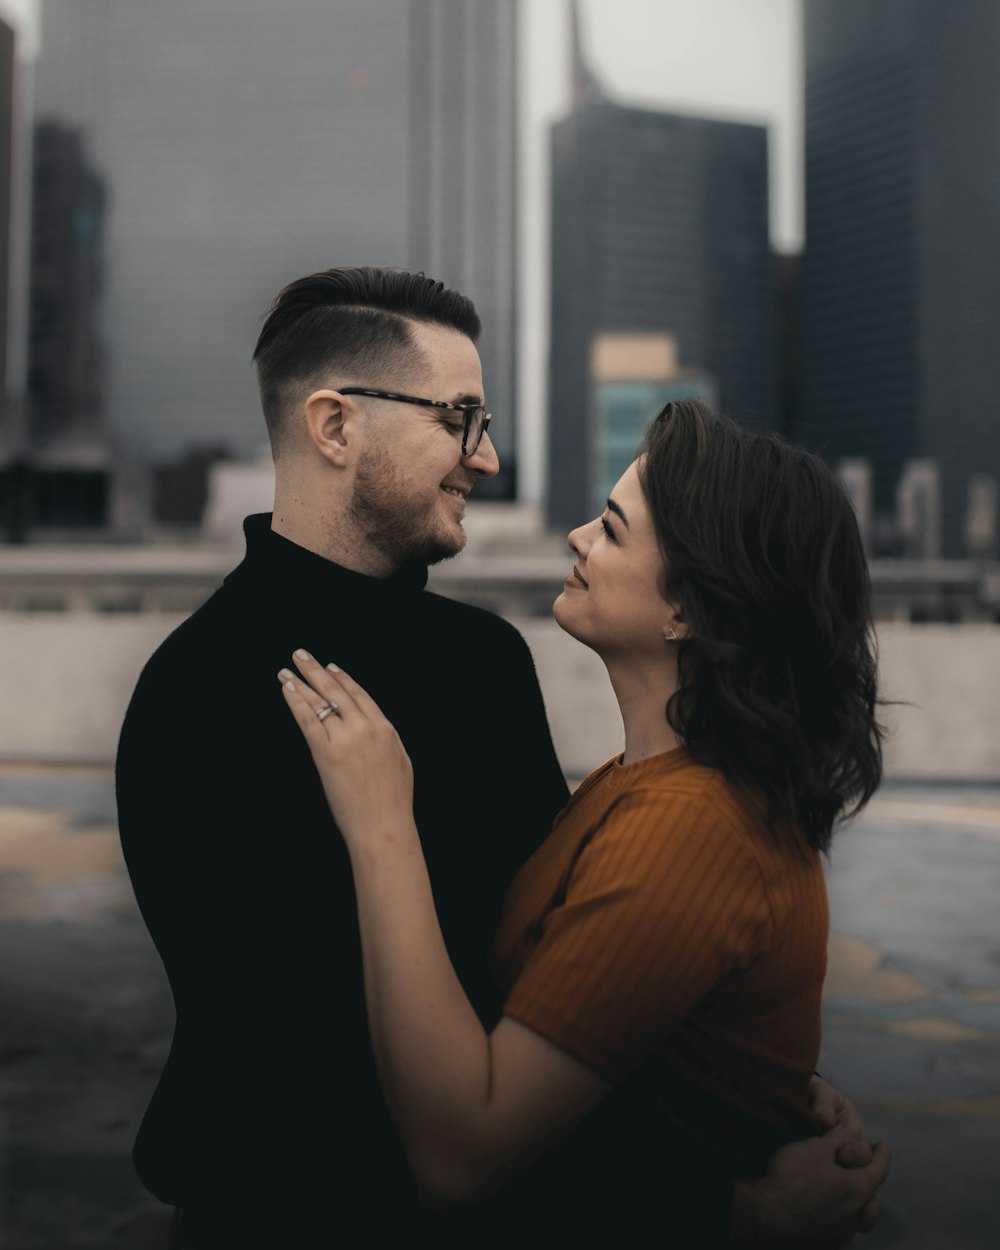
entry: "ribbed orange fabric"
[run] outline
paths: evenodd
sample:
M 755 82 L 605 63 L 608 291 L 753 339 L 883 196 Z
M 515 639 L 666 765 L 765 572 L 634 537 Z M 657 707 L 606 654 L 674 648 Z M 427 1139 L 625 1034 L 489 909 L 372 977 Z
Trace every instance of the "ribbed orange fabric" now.
M 820 1001 L 828 934 L 827 898 L 819 854 L 805 844 L 779 843 L 762 825 L 717 770 L 695 764 L 682 748 L 624 767 L 616 757 L 584 780 L 556 821 L 550 836 L 517 875 L 508 893 L 492 952 L 493 971 L 505 996 L 504 1014 L 523 1023 L 617 1084 L 639 1069 L 665 1113 L 736 1158 L 758 1165 L 781 1141 L 809 1135 L 818 1128 L 808 1109 L 807 1090 L 820 1045 Z

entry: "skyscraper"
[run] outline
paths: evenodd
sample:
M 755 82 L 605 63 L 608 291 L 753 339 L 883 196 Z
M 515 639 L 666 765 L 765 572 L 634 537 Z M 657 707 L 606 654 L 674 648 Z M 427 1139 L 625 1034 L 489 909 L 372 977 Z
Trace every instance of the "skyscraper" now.
M 102 528 L 107 521 L 112 452 L 102 418 L 103 354 L 95 326 L 101 286 L 101 248 L 105 198 L 102 182 L 92 171 L 79 133 L 45 122 L 35 129 L 27 395 L 32 471 L 32 523 L 43 528 Z
M 903 464 L 918 461 L 921 480 L 940 484 L 941 551 L 954 557 L 964 553 L 971 504 L 984 492 L 972 479 L 1000 472 L 1000 358 L 997 348 L 996 318 L 1000 295 L 1000 10 L 992 0 L 945 4 L 928 0 L 811 0 L 804 5 L 806 78 L 806 243 L 802 277 L 803 345 L 802 435 L 828 458 L 866 457 L 873 466 L 875 509 L 884 515 L 893 511 L 897 489 L 914 475 Z
M 25 381 L 27 348 L 28 262 L 31 130 L 33 118 L 31 89 L 38 34 L 38 0 L 0 0 L 0 529 L 9 540 L 25 539 L 30 519 L 25 451 L 28 437 L 25 404 Z
M 620 464 L 625 433 L 634 446 L 660 401 L 673 395 L 704 393 L 735 419 L 771 423 L 774 417 L 773 285 L 768 227 L 767 131 L 764 127 L 688 117 L 619 105 L 606 98 L 584 67 L 577 48 L 575 103 L 570 114 L 553 129 L 552 301 L 547 504 L 550 524 L 576 525 L 599 506 L 612 463 Z M 634 401 L 645 394 L 650 410 L 637 422 Z M 624 377 L 626 356 L 634 361 L 635 377 Z
M 0 197 L 0 397 L 5 397 L 7 392 L 7 357 L 8 317 L 10 301 L 10 278 L 9 273 L 11 204 L 9 190 L 12 183 L 11 172 L 12 166 L 15 60 L 15 31 L 0 11 L 0 170 L 2 174 L 2 186 L 7 189 Z
M 80 131 L 107 190 L 101 332 L 105 348 L 104 421 L 130 456 L 146 463 L 178 460 L 193 448 L 226 444 L 235 455 L 252 455 L 266 442 L 249 359 L 266 304 L 284 283 L 307 272 L 344 264 L 386 264 L 421 269 L 472 296 L 486 326 L 481 347 L 493 428 L 506 472 L 498 489 L 510 491 L 514 472 L 514 218 L 515 192 L 514 5 L 505 0 L 294 0 L 278 7 L 268 0 L 178 0 L 168 5 L 136 4 L 129 0 L 46 0 L 38 91 L 39 116 Z

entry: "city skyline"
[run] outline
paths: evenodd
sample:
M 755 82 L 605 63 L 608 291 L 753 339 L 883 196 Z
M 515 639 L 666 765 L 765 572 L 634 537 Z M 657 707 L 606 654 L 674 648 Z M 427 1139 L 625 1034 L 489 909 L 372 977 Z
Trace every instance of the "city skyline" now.
M 596 33 L 598 74 L 607 74 L 612 92 L 624 75 L 631 90 L 640 92 L 650 103 L 661 87 L 657 80 L 665 74 L 669 81 L 667 96 L 683 110 L 685 102 L 678 97 L 688 93 L 690 109 L 723 116 L 734 108 L 733 92 L 747 91 L 746 75 L 733 72 L 742 57 L 722 57 L 719 52 L 736 40 L 745 53 L 749 31 L 770 40 L 773 49 L 776 29 L 783 27 L 787 45 L 796 0 L 754 0 L 738 5 L 732 0 L 709 0 L 708 5 L 681 0 L 659 4 L 628 0 L 624 11 L 601 0 L 592 0 L 582 7 L 585 36 L 592 28 Z M 532 223 L 532 211 L 525 208 L 525 196 L 539 202 L 548 189 L 547 171 L 536 179 L 529 148 L 545 141 L 546 120 L 538 111 L 538 92 L 529 81 L 541 58 L 550 102 L 558 97 L 559 65 L 566 58 L 557 50 L 560 37 L 565 45 L 570 3 L 510 5 L 510 13 L 516 10 L 520 21 L 518 51 L 520 59 L 518 97 L 521 125 L 515 142 L 522 148 L 519 211 L 521 218 L 518 246 L 520 265 L 516 278 L 520 291 L 520 318 L 515 328 L 522 354 L 515 398 L 490 360 L 490 403 L 498 413 L 497 434 L 502 443 L 506 431 L 510 444 L 503 448 L 507 461 L 520 460 L 519 497 L 537 501 L 541 492 L 542 459 L 537 446 L 544 436 L 546 380 L 539 364 L 547 337 L 546 266 L 537 264 L 538 229 Z M 55 0 L 41 11 L 37 0 L 0 0 L 0 12 L 13 11 L 18 17 L 21 56 L 28 61 L 28 72 L 22 75 L 27 86 L 34 77 L 41 121 L 53 100 L 71 105 L 60 110 L 59 120 L 71 128 L 75 120 L 83 122 L 97 114 L 100 126 L 116 125 L 106 94 L 107 80 L 122 73 L 120 66 L 123 34 L 121 22 L 116 23 L 115 39 L 102 42 L 100 56 L 112 57 L 99 72 L 95 61 L 81 75 L 78 69 L 65 73 L 65 59 L 54 73 L 52 62 L 59 54 L 58 41 L 45 40 L 40 61 L 35 61 L 41 16 L 50 16 L 66 6 Z M 253 65 L 254 43 L 272 32 L 252 23 L 217 61 L 223 78 L 235 61 Z M 171 208 L 179 219 L 199 210 L 198 169 L 176 180 L 170 188 Z M 133 128 L 150 112 L 145 98 L 151 88 L 156 89 L 157 74 L 139 73 L 143 53 L 130 76 L 138 93 Z M 487 297 L 472 284 L 446 273 L 443 277 L 470 290 L 482 308 L 488 332 L 495 336 L 504 332 Z M 77 35 L 86 36 L 88 24 L 108 6 L 70 6 Z M 182 48 L 193 47 L 195 63 L 204 51 L 183 34 L 184 14 L 173 9 L 165 32 L 174 37 L 176 26 Z M 768 70 L 756 76 L 767 81 L 773 98 L 776 69 L 782 60 L 773 53 L 750 58 Z M 162 152 L 169 152 L 171 141 L 162 117 L 154 117 L 150 133 Z M 18 308 L 11 311 L 15 330 L 11 356 L 16 366 L 24 350 L 17 334 Z M 113 316 L 106 317 L 116 346 L 132 327 L 129 323 L 116 325 Z M 176 75 L 191 77 L 187 54 L 171 58 Z M 207 141 L 216 126 L 212 109 L 204 112 L 203 127 Z M 101 147 L 100 137 L 83 133 L 83 156 L 90 159 L 92 141 Z M 154 396 L 163 392 L 171 380 L 161 378 L 158 386 L 154 374 L 147 373 Z M 608 16 L 613 10 L 625 18 L 623 38 L 622 23 L 616 20 L 608 31 Z M 658 47 L 664 54 L 651 65 L 647 49 Z M 720 92 L 719 103 L 706 102 L 706 90 Z M 108 209 L 113 223 L 118 206 L 112 193 Z M 438 146 L 452 154 L 455 148 L 438 135 Z M 698 54 L 698 49 L 711 40 L 712 55 Z M 169 55 L 170 40 L 164 38 L 161 57 Z M 86 52 L 87 38 L 76 40 L 77 47 Z M 518 417 L 517 446 L 513 445 L 514 422 Z M 437 187 L 441 180 L 428 180 L 432 195 Z M 206 413 L 203 419 L 206 429 L 215 418 Z M 689 65 L 686 84 L 680 70 Z M 760 101 L 751 108 L 760 117 Z M 185 359 L 180 351 L 173 351 L 175 359 Z M 262 431 L 254 429 L 262 448 Z M 255 411 L 255 397 L 248 397 Z M 177 277 L 167 274 L 168 284 Z M 441 7 L 427 3 L 422 8 Z M 21 152 L 22 166 L 27 149 Z M 488 250 L 480 243 L 479 252 Z M 753 17 L 748 29 L 747 16 Z M 98 100 L 105 93 L 103 106 Z M 714 77 L 715 88 L 708 87 Z M 447 233 L 438 225 L 439 234 Z
M 584 54 L 602 91 L 614 106 L 649 114 L 734 120 L 737 114 L 769 128 L 770 235 L 779 252 L 795 244 L 794 212 L 787 207 L 789 185 L 794 185 L 801 201 L 802 185 L 789 171 L 792 163 L 781 155 L 787 145 L 789 119 L 796 113 L 794 84 L 798 73 L 801 7 L 796 0 L 690 0 L 624 0 L 617 6 L 606 0 L 582 0 L 577 4 Z M 502 373 L 494 365 L 487 370 L 490 406 L 497 412 L 496 432 L 506 464 L 519 460 L 519 498 L 530 503 L 542 500 L 546 459 L 544 445 L 548 403 L 547 367 L 550 306 L 546 290 L 549 266 L 537 263 L 547 257 L 545 240 L 539 241 L 541 226 L 551 226 L 526 206 L 549 188 L 547 161 L 540 176 L 533 146 L 541 138 L 547 151 L 547 136 L 552 117 L 566 117 L 569 77 L 569 19 L 572 6 L 567 2 L 516 6 L 522 20 L 517 42 L 519 130 L 511 144 L 520 146 L 518 209 L 521 218 L 518 239 L 518 320 L 511 314 L 506 323 L 510 348 L 516 334 L 521 354 L 517 380 L 518 404 L 511 389 L 503 394 Z M 461 181 L 458 189 L 446 193 L 442 179 L 429 176 L 428 167 L 439 159 L 447 172 L 454 164 L 453 153 L 460 150 L 468 157 L 470 145 L 449 130 L 467 97 L 444 90 L 432 108 L 422 144 L 412 125 L 402 139 L 412 166 L 415 200 L 422 196 L 429 208 L 418 230 L 410 219 L 409 238 L 424 233 L 419 248 L 429 257 L 428 271 L 444 269 L 442 242 L 461 232 L 455 227 L 474 202 L 471 218 L 483 222 L 495 197 L 484 191 L 479 178 Z M 489 337 L 505 320 L 495 316 L 489 300 L 467 280 L 469 264 L 493 253 L 483 240 L 497 238 L 495 230 L 481 230 L 477 239 L 468 234 L 459 250 L 466 265 L 459 277 L 444 271 L 445 280 L 471 292 L 481 308 Z M 175 217 L 197 219 L 205 201 L 197 167 L 190 178 L 186 169 L 171 185 L 167 208 Z M 225 57 L 227 75 L 239 65 L 252 71 L 262 26 Z M 30 18 L 38 8 L 24 0 L 0 0 L 0 12 L 17 12 L 27 33 L 21 43 L 34 39 Z M 160 126 L 162 107 L 140 116 L 154 121 L 150 133 L 160 134 L 161 150 L 170 147 L 169 120 Z M 455 15 L 460 10 L 444 0 L 425 0 L 408 11 Z M 898 3 L 878 8 L 860 2 L 856 7 L 872 14 L 876 26 L 907 6 Z M 71 10 L 82 31 L 89 6 L 66 5 L 60 0 L 51 0 L 48 11 Z M 92 111 L 103 86 L 92 65 L 84 79 Z M 884 512 L 889 488 L 884 464 L 876 469 L 876 494 Z M 439 40 L 432 36 L 426 49 L 411 39 L 410 62 L 425 61 Z M 399 145 L 400 128 L 389 123 L 380 128 L 377 155 L 382 157 L 387 135 Z M 827 444 L 832 454 L 865 455 L 863 441 L 854 447 L 835 440 Z M 251 197 L 229 216 L 239 225 L 258 208 Z M 171 72 L 188 74 L 187 62 L 164 47 L 162 57 L 169 60 Z M 211 149 L 219 114 L 208 109 L 204 147 Z M 159 391 L 145 361 L 129 362 L 137 377 L 149 375 L 152 395 Z M 223 144 L 216 158 L 236 171 L 234 181 L 247 177 L 244 169 L 229 161 Z M 179 360 L 188 361 L 186 353 L 161 350 L 164 369 Z M 963 65 L 977 50 L 962 44 L 951 61 Z M 184 14 L 173 14 L 160 33 L 184 27 Z M 42 98 L 52 90 L 44 87 L 47 75 L 44 51 L 38 75 Z M 58 74 L 59 91 L 74 92 L 73 75 Z M 369 86 L 363 66 L 351 85 L 356 92 Z M 365 214 L 365 239 L 378 224 L 378 215 Z M 257 422 L 255 395 L 241 417 Z M 214 436 L 207 409 L 198 430 Z M 263 431 L 254 423 L 256 447 L 264 447 Z M 437 31 L 454 39 L 454 20 Z M 387 47 L 384 27 L 379 28 L 375 42 Z M 940 455 L 955 460 L 951 448 L 942 444 Z M 190 30 L 177 36 L 186 48 L 190 42 Z M 988 504 L 989 491 L 980 483 L 979 497 Z M 258 75 L 246 72 L 254 87 L 248 99 L 256 92 Z M 907 368 L 912 382 L 919 371 L 913 362 Z M 955 533 L 955 506 L 946 526 Z M 511 158 L 507 183 L 513 184 L 515 166 Z M 933 344 L 929 339 L 922 348 L 921 363 Z M 922 7 L 938 21 L 938 10 L 926 5 Z M 813 16 L 823 8 L 815 4 L 806 13 Z M 516 450 L 514 446 L 514 422 L 519 419 Z M 231 89 L 223 83 L 218 92 L 225 97 Z M 17 309 L 10 309 L 11 323 L 17 323 Z M 794 268 L 788 268 L 794 298 Z M 215 322 L 227 321 L 220 307 Z M 295 235 L 294 224 L 286 222 L 289 235 Z M 118 349 L 121 335 L 111 336 Z M 110 210 L 116 211 L 113 189 Z M 811 413 L 802 410 L 807 424 Z M 168 285 L 177 275 L 166 275 Z M 456 217 L 456 205 L 465 204 Z M 513 289 L 508 304 L 513 309 Z

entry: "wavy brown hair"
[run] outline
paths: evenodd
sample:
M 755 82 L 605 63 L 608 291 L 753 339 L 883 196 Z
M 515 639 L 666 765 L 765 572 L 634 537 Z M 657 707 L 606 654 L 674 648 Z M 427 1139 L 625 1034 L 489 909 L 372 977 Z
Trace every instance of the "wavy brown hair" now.
M 664 559 L 664 596 L 677 606 L 689 630 L 678 648 L 679 687 L 666 706 L 666 718 L 696 760 L 719 769 L 760 808 L 771 829 L 801 830 L 812 845 L 826 852 L 836 822 L 859 811 L 881 782 L 883 729 L 877 720 L 877 654 L 870 610 L 870 581 L 861 539 L 851 505 L 825 462 L 774 434 L 745 430 L 692 399 L 668 404 L 648 429 L 637 467 Z

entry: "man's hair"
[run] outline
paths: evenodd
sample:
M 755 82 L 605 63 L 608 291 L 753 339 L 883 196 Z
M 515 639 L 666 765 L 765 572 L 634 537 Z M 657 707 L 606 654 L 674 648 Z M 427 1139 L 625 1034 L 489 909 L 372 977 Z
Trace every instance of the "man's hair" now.
M 422 356 L 411 336 L 409 321 L 420 321 L 454 329 L 476 343 L 482 324 L 470 299 L 419 272 L 413 273 L 399 269 L 366 266 L 332 269 L 305 276 L 287 285 L 277 296 L 268 311 L 253 354 L 268 433 L 276 457 L 286 439 L 288 410 L 332 371 L 351 372 L 350 385 L 383 387 L 421 364 Z
M 871 617 L 869 573 L 853 508 L 825 462 L 774 434 L 744 430 L 693 399 L 668 404 L 648 430 L 637 467 L 663 557 L 665 598 L 678 604 L 690 632 L 678 647 L 679 688 L 667 704 L 666 718 L 698 761 L 718 768 L 752 800 L 761 800 L 772 829 L 800 829 L 817 849 L 827 850 L 834 824 L 869 800 L 881 777 L 883 731 L 877 720 L 876 650 Z

